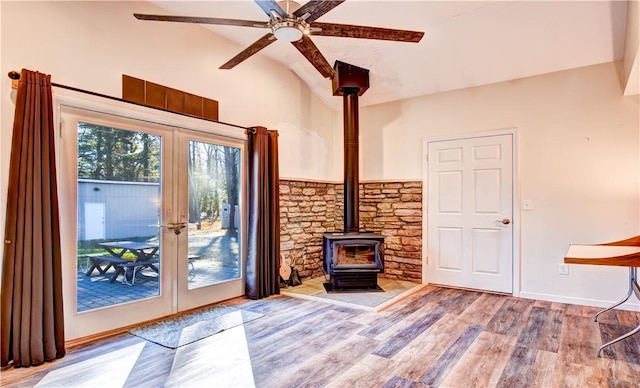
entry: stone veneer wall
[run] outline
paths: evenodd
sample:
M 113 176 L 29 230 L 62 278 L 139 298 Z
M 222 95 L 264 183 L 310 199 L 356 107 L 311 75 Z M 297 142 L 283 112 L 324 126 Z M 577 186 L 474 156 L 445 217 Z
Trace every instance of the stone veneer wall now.
M 385 273 L 380 276 L 404 280 L 421 281 L 422 223 L 422 181 L 400 182 L 384 182 L 368 182 L 360 184 L 360 229 L 379 233 L 385 236 Z M 343 226 L 343 183 L 312 182 L 308 181 L 280 180 L 281 252 L 286 261 L 290 259 L 302 278 L 322 276 L 322 236 L 324 232 L 342 230 Z
M 322 276 L 322 241 L 323 233 L 329 231 L 335 231 L 336 185 L 332 183 L 325 183 L 302 181 L 280 180 L 279 186 L 280 198 L 280 213 L 281 251 L 283 258 L 293 264 L 302 278 Z

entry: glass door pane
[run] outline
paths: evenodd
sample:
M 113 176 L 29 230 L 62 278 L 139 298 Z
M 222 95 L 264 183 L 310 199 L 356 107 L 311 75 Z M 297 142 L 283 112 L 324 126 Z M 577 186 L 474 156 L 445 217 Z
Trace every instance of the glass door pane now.
M 185 174 L 179 178 L 185 183 L 181 187 L 181 206 L 186 207 L 186 221 L 188 225 L 184 238 L 178 240 L 180 245 L 178 251 L 185 257 L 179 258 L 180 266 L 179 275 L 186 292 L 179 292 L 179 310 L 228 298 L 231 288 L 235 294 L 242 293 L 242 222 L 242 143 L 233 145 L 211 136 L 183 131 L 181 137 L 180 148 L 183 153 L 181 159 Z
M 240 214 L 239 201 L 240 149 L 199 141 L 189 140 L 188 176 L 189 180 L 188 194 L 189 206 L 188 251 L 189 277 L 188 288 L 193 289 L 240 277 L 239 235 L 238 237 Z
M 160 209 L 161 137 L 157 135 L 78 121 L 77 126 L 77 250 L 78 264 L 76 306 L 78 312 L 140 300 L 160 295 L 159 254 L 160 242 L 158 232 Z

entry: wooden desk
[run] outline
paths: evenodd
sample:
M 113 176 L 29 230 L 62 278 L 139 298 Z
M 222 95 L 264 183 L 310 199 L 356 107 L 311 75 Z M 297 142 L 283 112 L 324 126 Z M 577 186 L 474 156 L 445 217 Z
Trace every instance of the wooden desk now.
M 599 312 L 595 316 L 596 323 L 600 315 L 619 306 L 628 300 L 633 293 L 639 301 L 640 299 L 640 286 L 638 285 L 637 268 L 640 267 L 640 235 L 636 237 L 611 243 L 596 245 L 570 245 L 566 256 L 564 259 L 564 263 L 575 264 L 604 265 L 613 266 L 622 266 L 629 267 L 629 287 L 626 296 L 619 302 Z M 640 332 L 640 324 L 636 328 L 600 346 L 598 350 L 597 354 L 599 357 L 603 348 L 629 337 Z
M 640 267 L 640 246 L 625 246 L 603 245 L 581 245 L 571 244 L 564 260 L 565 263 L 578 264 L 602 265 L 615 266 Z

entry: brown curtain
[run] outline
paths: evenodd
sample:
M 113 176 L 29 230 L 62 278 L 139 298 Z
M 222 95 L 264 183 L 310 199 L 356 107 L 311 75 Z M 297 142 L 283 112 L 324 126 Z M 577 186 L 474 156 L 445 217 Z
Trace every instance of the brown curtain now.
M 11 150 L 2 271 L 1 300 L 1 365 L 27 366 L 36 365 L 61 357 L 65 354 L 64 344 L 61 257 L 59 219 L 54 148 L 54 131 L 51 83 L 50 76 L 23 69 L 18 83 Z
M 279 293 L 280 239 L 278 145 L 278 131 L 269 131 L 263 127 L 256 127 L 248 130 L 248 188 L 249 194 L 248 211 L 249 215 L 248 234 L 248 250 L 246 270 L 246 296 L 253 299 L 258 299 Z

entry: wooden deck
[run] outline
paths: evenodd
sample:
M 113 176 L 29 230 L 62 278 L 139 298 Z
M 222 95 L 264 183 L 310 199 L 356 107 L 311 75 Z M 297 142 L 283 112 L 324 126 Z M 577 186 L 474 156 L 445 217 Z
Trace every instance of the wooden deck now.
M 483 293 L 426 286 L 403 301 L 380 313 L 365 311 L 313 301 L 280 296 L 258 301 L 237 298 L 224 304 L 262 313 L 264 317 L 175 350 L 168 349 L 126 334 L 92 343 L 70 351 L 63 359 L 38 367 L 7 370 L 2 373 L 1 386 L 31 387 L 40 382 L 62 387 L 71 381 L 82 386 L 81 378 L 91 377 L 114 386 L 139 387 L 179 386 L 262 387 L 588 387 L 637 387 L 640 381 L 640 338 L 632 338 L 605 349 L 601 358 L 595 356 L 599 344 L 640 324 L 640 313 L 617 310 L 603 315 L 599 324 L 592 317 L 600 308 L 544 302 Z M 124 363 L 122 353 L 132 359 Z

